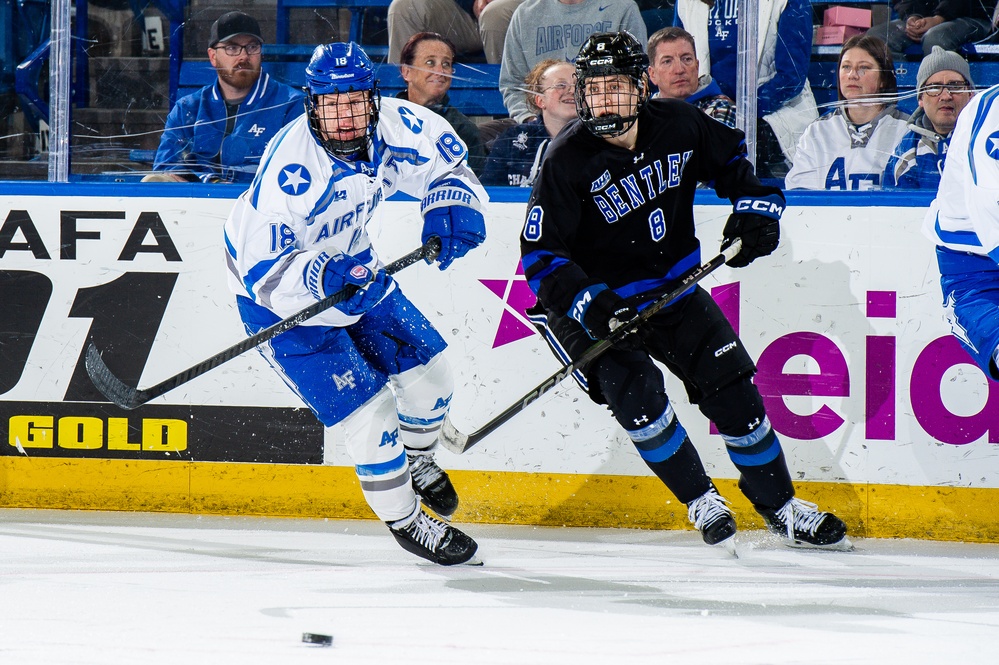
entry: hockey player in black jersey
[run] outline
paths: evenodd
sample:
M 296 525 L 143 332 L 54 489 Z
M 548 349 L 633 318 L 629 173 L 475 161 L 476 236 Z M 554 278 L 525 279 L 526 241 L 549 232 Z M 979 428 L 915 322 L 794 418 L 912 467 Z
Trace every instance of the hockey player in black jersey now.
M 739 268 L 776 250 L 784 198 L 779 188 L 762 186 L 745 154 L 744 134 L 715 121 L 681 100 L 650 100 L 646 56 L 639 42 L 627 33 L 594 33 L 584 44 L 576 60 L 576 104 L 580 120 L 569 125 L 552 141 L 531 195 L 521 242 L 525 274 L 545 313 L 550 341 L 573 359 L 668 290 L 672 283 L 700 265 L 700 245 L 695 233 L 692 205 L 697 182 L 706 182 L 735 205 L 723 231 L 723 249 L 740 237 L 743 249 L 727 264 Z M 739 486 L 771 529 L 790 545 L 849 549 L 845 525 L 839 518 L 797 498 L 779 442 L 766 415 L 759 392 L 751 380 L 756 366 L 713 299 L 698 285 L 586 368 L 585 381 L 591 400 L 606 405 L 634 443 L 645 463 L 688 508 L 688 515 L 707 543 L 730 546 L 737 527 L 732 513 L 712 483 L 666 395 L 664 377 L 652 360 L 661 362 L 683 382 L 691 402 L 716 425 L 740 474 Z

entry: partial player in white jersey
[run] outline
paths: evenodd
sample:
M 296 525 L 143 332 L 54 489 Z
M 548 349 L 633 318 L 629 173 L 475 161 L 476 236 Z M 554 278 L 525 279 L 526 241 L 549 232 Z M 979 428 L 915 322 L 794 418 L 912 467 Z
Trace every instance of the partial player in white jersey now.
M 944 305 L 954 335 L 992 380 L 999 380 L 999 237 L 999 101 L 999 86 L 995 86 L 972 98 L 958 118 L 951 140 L 938 192 L 925 217 L 923 230 L 937 245 L 936 252 L 940 271 Z
M 404 549 L 441 565 L 475 563 L 476 542 L 461 531 L 421 510 L 421 502 L 447 521 L 458 507 L 458 497 L 447 475 L 433 460 L 437 437 L 453 393 L 453 376 L 443 353 L 445 341 L 384 270 L 365 230 L 381 200 L 398 190 L 421 199 L 424 242 L 438 236 L 443 246 L 437 260 L 442 270 L 485 240 L 485 226 L 481 208 L 488 196 L 466 163 L 466 148 L 446 120 L 420 106 L 396 99 L 380 99 L 371 61 L 355 43 L 332 43 L 317 47 L 306 70 L 308 112 L 282 130 L 268 145 L 253 183 L 237 201 L 224 227 L 230 284 L 249 335 L 349 286 L 361 286 L 354 296 L 271 340 L 260 352 L 326 426 L 341 425 L 366 501 Z

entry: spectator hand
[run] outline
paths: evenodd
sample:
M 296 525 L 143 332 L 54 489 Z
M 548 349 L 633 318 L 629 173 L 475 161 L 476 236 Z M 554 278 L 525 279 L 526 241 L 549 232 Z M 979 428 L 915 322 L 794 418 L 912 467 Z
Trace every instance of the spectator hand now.
M 422 240 L 425 244 L 431 236 L 439 237 L 441 241 L 441 251 L 437 258 L 440 270 L 446 269 L 455 259 L 460 258 L 485 240 L 486 233 L 483 215 L 472 207 L 456 205 L 431 209 L 425 212 Z
M 475 0 L 472 7 L 472 13 L 475 19 L 479 18 L 481 13 L 491 0 Z
M 779 219 L 784 207 L 783 198 L 774 195 L 760 199 L 741 199 L 736 202 L 735 212 L 729 216 L 723 231 L 722 251 L 738 238 L 742 239 L 742 250 L 726 264 L 732 267 L 745 267 L 758 258 L 771 254 L 778 247 L 780 234 Z

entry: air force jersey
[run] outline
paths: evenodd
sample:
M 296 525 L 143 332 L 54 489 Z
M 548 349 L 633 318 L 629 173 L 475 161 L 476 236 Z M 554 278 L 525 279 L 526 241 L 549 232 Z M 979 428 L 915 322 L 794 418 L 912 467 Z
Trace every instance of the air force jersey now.
M 466 163 L 466 148 L 450 125 L 441 117 L 422 107 L 399 99 L 383 98 L 369 162 L 334 159 L 317 143 L 309 127 L 307 113 L 285 127 L 268 146 L 250 188 L 239 197 L 224 227 L 230 290 L 281 317 L 287 317 L 325 297 L 322 272 L 330 257 L 342 252 L 353 256 L 373 270 L 380 263 L 365 230 L 379 204 L 392 193 L 403 192 L 422 200 L 421 210 L 446 205 L 480 208 L 489 198 Z M 302 325 L 347 326 L 361 318 L 348 316 L 333 307 Z
M 792 166 L 785 179 L 786 189 L 800 189 L 850 191 L 880 189 L 884 169 L 896 146 L 907 130 L 907 117 L 891 104 L 870 122 L 860 126 L 854 124 L 847 117 L 843 107 L 821 117 L 808 126 L 798 142 Z
M 952 135 L 937 195 L 927 211 L 923 228 L 924 233 L 938 245 L 955 251 L 987 256 L 999 264 L 999 102 L 999 86 L 995 86 L 974 96 L 960 115 Z
M 591 134 L 578 120 L 568 125 L 551 143 L 533 188 L 521 241 L 525 275 L 545 309 L 565 317 L 578 293 L 592 285 L 606 284 L 619 295 L 639 303 L 661 294 L 669 282 L 682 276 L 700 264 L 700 251 L 695 229 L 692 206 L 697 182 L 708 182 L 720 196 L 736 201 L 744 197 L 783 196 L 778 188 L 761 185 L 745 155 L 744 133 L 715 121 L 696 108 L 678 99 L 653 99 L 639 115 L 637 141 L 633 152 Z

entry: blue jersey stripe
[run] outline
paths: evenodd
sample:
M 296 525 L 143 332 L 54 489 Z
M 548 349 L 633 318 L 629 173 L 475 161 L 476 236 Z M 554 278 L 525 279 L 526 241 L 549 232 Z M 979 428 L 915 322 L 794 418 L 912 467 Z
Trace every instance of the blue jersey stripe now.
M 994 88 L 981 94 L 982 96 L 973 125 L 971 135 L 968 146 L 968 157 L 970 169 L 973 179 L 974 184 L 978 186 L 977 176 L 977 172 L 974 155 L 974 147 L 977 142 L 977 138 L 980 131 L 999 92 L 999 88 Z

